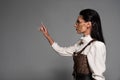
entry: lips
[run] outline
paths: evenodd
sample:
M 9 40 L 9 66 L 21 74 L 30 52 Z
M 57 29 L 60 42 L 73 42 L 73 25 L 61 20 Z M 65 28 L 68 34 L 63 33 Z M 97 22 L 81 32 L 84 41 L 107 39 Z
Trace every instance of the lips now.
M 78 30 L 78 28 L 75 29 Z

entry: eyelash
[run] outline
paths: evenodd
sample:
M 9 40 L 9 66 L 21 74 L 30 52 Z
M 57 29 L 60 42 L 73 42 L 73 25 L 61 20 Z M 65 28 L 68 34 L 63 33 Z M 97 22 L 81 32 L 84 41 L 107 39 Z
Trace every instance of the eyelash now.
M 81 23 L 81 22 L 77 20 L 76 23 Z

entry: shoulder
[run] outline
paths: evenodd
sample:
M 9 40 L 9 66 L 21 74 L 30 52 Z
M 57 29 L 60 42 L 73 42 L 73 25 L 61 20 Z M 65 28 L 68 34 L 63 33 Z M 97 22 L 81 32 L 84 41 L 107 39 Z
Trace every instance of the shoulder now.
M 105 56 L 106 52 L 106 48 L 105 43 L 104 43 L 100 41 L 95 41 L 91 44 L 90 49 L 90 51 L 92 55 L 102 55 Z M 96 53 L 97 53 L 98 54 L 96 54 Z
M 92 47 L 93 46 L 97 48 L 105 48 L 106 47 L 105 43 L 104 43 L 100 41 L 95 41 L 92 43 Z

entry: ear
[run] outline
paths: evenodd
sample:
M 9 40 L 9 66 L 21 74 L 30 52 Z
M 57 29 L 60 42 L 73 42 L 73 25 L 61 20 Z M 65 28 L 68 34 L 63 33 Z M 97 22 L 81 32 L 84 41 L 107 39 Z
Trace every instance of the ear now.
M 87 27 L 90 28 L 92 25 L 91 21 L 88 21 L 87 23 Z

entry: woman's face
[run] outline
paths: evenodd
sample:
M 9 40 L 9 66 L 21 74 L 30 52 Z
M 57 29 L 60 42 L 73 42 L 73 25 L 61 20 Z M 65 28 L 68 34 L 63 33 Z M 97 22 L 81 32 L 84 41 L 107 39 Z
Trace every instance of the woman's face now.
M 78 34 L 83 33 L 83 34 L 88 30 L 89 26 L 88 27 L 88 22 L 84 22 L 86 21 L 81 17 L 83 16 L 78 16 L 77 20 L 74 26 L 75 27 Z

